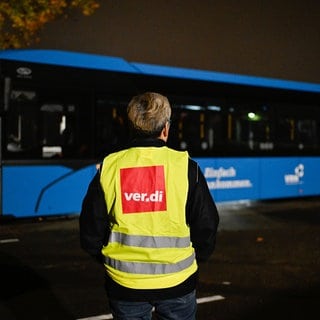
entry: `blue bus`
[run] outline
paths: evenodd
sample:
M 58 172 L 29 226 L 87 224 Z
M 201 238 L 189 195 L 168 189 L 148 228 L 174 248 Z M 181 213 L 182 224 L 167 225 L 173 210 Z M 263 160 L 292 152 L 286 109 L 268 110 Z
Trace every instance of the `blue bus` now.
M 173 117 L 168 145 L 179 150 L 188 150 L 191 157 L 197 160 L 207 180 L 209 188 L 216 202 L 244 200 L 257 200 L 315 196 L 320 195 L 320 84 L 308 83 L 157 65 L 129 62 L 121 58 L 55 50 L 28 50 L 5 50 L 0 52 L 0 129 L 1 133 L 0 156 L 0 215 L 21 218 L 73 215 L 79 214 L 82 200 L 89 182 L 97 170 L 96 166 L 106 155 L 123 147 L 127 141 L 126 105 L 132 96 L 145 91 L 155 91 L 167 95 L 172 105 Z

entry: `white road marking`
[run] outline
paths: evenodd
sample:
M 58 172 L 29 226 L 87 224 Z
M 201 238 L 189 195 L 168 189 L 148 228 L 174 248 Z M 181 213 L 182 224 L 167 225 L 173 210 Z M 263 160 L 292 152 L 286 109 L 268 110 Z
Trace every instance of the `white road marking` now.
M 197 301 L 198 304 L 210 302 L 215 301 L 223 300 L 226 299 L 222 296 L 220 295 L 217 295 L 213 296 L 206 297 L 200 298 L 198 298 Z M 105 314 L 107 315 L 91 316 L 93 317 L 82 318 L 76 319 L 79 320 L 102 320 L 113 319 L 113 318 L 112 314 Z
M 78 319 L 76 320 L 100 320 L 113 319 L 113 318 L 112 314 L 105 314 L 107 315 L 102 315 L 90 317 Z
M 223 300 L 226 299 L 222 296 L 220 295 L 216 295 L 214 296 L 199 298 L 198 297 L 197 302 L 198 304 L 205 303 L 215 301 Z
M 4 239 L 0 240 L 0 244 L 11 243 L 15 242 L 19 242 L 19 239 L 15 238 L 11 238 L 13 239 Z

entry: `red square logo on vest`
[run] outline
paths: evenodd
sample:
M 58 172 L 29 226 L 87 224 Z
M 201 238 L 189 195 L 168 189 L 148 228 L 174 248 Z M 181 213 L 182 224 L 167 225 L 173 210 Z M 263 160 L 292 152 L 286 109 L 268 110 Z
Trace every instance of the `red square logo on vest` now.
M 159 211 L 166 211 L 166 192 L 165 187 L 164 166 L 149 166 L 147 167 L 140 167 L 120 169 L 120 174 L 121 192 L 123 213 L 137 213 Z

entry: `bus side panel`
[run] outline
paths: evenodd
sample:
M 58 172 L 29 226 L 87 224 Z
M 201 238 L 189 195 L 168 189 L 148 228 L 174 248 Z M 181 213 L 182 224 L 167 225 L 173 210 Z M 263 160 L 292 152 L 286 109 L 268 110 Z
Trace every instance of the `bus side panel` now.
M 267 158 L 261 159 L 262 165 L 262 174 L 264 181 L 261 197 L 264 198 L 270 198 L 306 196 L 315 196 L 320 194 L 320 157 L 285 157 L 272 159 Z
M 304 168 L 303 170 L 304 162 L 298 157 L 281 157 L 277 158 L 260 158 L 261 166 L 261 194 L 260 198 L 263 199 L 279 198 L 294 197 L 300 196 L 303 192 L 304 184 L 303 180 L 303 176 Z
M 262 185 L 262 191 L 261 198 L 297 197 L 300 196 L 315 196 L 320 195 L 320 157 L 284 157 L 282 158 L 273 158 L 275 159 L 265 158 L 261 158 L 262 166 L 262 170 L 261 174 L 265 182 Z
M 37 214 L 52 215 L 56 215 L 57 213 L 74 214 L 80 214 L 82 200 L 87 190 L 89 184 L 92 178 L 96 171 L 95 166 L 90 166 L 73 172 L 67 176 L 63 177 L 54 183 L 49 186 L 42 195 L 41 200 L 37 209 Z
M 304 159 L 303 157 L 301 162 L 303 166 L 301 169 L 302 171 L 298 173 L 302 182 L 301 188 L 303 197 L 304 196 L 309 196 L 320 195 L 320 157 L 305 157 Z
M 248 199 L 255 199 L 259 198 L 259 187 L 260 183 L 259 168 L 259 161 L 254 158 L 198 158 L 196 159 L 208 183 L 209 189 L 216 202 L 232 201 Z
M 67 167 L 55 165 L 46 166 L 34 165 L 12 166 L 3 166 L 3 215 L 11 215 L 18 218 L 25 217 L 31 217 L 55 215 L 77 214 L 80 212 L 82 200 L 89 183 L 96 171 L 95 165 L 93 165 L 74 171 Z
M 218 202 L 244 200 L 272 199 L 305 196 L 313 196 L 320 195 L 320 157 L 279 157 L 275 158 L 265 157 L 260 158 L 199 158 L 195 159 L 198 163 L 204 174 L 213 197 Z

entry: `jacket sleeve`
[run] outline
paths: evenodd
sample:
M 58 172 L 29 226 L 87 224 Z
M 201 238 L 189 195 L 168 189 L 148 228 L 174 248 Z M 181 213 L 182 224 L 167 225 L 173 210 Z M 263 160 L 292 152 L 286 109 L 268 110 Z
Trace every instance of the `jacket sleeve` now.
M 197 260 L 198 262 L 202 262 L 208 260 L 210 256 L 214 251 L 219 220 L 218 210 L 209 190 L 206 180 L 197 163 L 190 159 L 189 162 L 189 188 L 186 212 L 186 218 L 190 228 L 191 240 L 195 249 Z
M 109 234 L 109 223 L 106 205 L 102 188 L 100 184 L 100 173 L 99 170 L 90 183 L 86 194 L 82 203 L 82 207 L 79 219 L 80 243 L 82 249 L 98 260 L 100 262 L 102 262 L 102 257 L 101 250 L 103 245 L 106 244 Z

